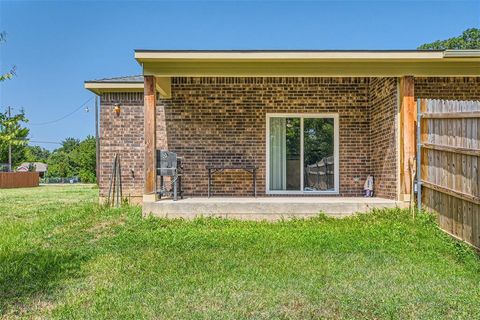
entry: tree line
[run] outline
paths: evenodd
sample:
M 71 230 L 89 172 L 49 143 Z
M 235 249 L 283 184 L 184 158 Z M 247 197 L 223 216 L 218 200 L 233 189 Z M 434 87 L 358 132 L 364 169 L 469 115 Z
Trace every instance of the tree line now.
M 418 49 L 423 50 L 443 50 L 452 49 L 461 50 L 476 49 L 480 49 L 480 29 L 476 28 L 471 28 L 465 30 L 460 36 L 449 38 L 445 40 L 439 40 L 429 43 L 424 44 L 418 47 Z
M 0 163 L 8 164 L 9 158 L 9 146 L 11 146 L 11 153 L 12 169 L 14 169 L 24 162 L 40 162 L 48 164 L 48 171 L 45 173 L 45 177 L 65 178 L 72 177 L 78 177 L 82 182 L 91 183 L 96 182 L 96 142 L 94 136 L 88 136 L 82 140 L 74 138 L 67 138 L 61 142 L 61 146 L 51 151 L 39 146 L 28 145 L 28 138 L 29 130 L 21 125 L 27 121 L 23 113 L 17 114 L 10 118 L 6 113 L 0 113 L 0 146 Z M 17 130 L 11 128 L 12 122 Z M 10 119 L 15 119 L 15 123 Z
M 63 140 L 60 147 L 50 152 L 50 151 L 39 146 L 25 146 L 24 159 L 28 162 L 45 162 L 48 166 L 48 170 L 45 177 L 78 177 L 82 182 L 89 183 L 96 182 L 96 145 L 94 136 L 88 136 L 82 140 L 71 138 Z

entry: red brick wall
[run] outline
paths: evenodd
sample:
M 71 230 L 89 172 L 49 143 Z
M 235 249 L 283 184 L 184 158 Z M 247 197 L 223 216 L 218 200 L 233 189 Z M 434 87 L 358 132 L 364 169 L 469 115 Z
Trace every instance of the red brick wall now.
M 266 113 L 339 113 L 340 133 L 340 194 L 347 196 L 357 196 L 361 195 L 364 180 L 370 172 L 369 78 L 174 78 L 172 82 L 172 99 L 158 101 L 165 106 L 165 116 L 167 120 L 167 138 L 169 148 L 184 158 L 185 174 L 183 182 L 186 194 L 207 195 L 207 174 L 204 166 L 210 163 L 223 162 L 227 158 L 226 163 L 254 163 L 259 166 L 257 187 L 259 195 L 265 193 Z M 252 186 L 250 177 L 243 173 L 230 171 L 216 175 L 214 182 L 214 193 L 221 195 L 250 195 Z
M 127 197 L 130 196 L 142 196 L 143 192 L 143 181 L 144 151 L 143 146 L 144 136 L 143 97 L 143 93 L 106 93 L 101 96 L 100 117 L 100 176 L 99 180 L 100 196 L 104 197 L 108 195 L 109 180 L 111 176 L 113 159 L 115 154 L 118 153 L 121 160 L 123 195 Z M 117 117 L 113 109 L 116 103 L 121 103 L 121 113 Z
M 480 77 L 440 77 L 436 78 L 432 77 L 417 77 L 415 80 L 415 94 L 416 98 L 444 99 L 449 100 L 480 100 Z
M 158 100 L 157 115 L 157 148 L 169 148 L 184 158 L 185 174 L 183 181 L 186 194 L 207 195 L 207 179 L 205 167 L 208 163 L 254 163 L 259 166 L 257 186 L 260 195 L 265 193 L 265 157 L 266 113 L 339 113 L 340 133 L 340 194 L 346 196 L 360 196 L 365 178 L 369 173 L 377 176 L 377 195 L 394 198 L 396 193 L 396 176 L 394 158 L 394 125 L 396 109 L 395 99 L 396 93 L 395 79 L 343 78 L 174 78 L 172 82 L 172 99 Z M 107 194 L 113 156 L 117 152 L 121 157 L 124 194 L 141 196 L 143 185 L 143 93 L 110 93 L 102 95 L 101 106 L 101 146 L 100 179 L 101 196 Z M 252 189 L 251 177 L 246 173 L 235 171 L 227 171 L 214 176 L 213 193 L 220 195 L 249 195 Z M 119 117 L 114 116 L 113 108 L 115 103 L 121 103 L 122 110 Z M 377 151 L 376 145 L 381 145 L 382 152 Z M 382 153 L 385 147 L 390 151 L 386 154 Z M 371 119 L 378 120 L 371 126 Z
M 172 82 L 172 100 L 158 100 L 157 115 L 157 147 L 164 147 L 177 152 L 184 157 L 186 170 L 184 185 L 187 194 L 206 195 L 206 177 L 205 164 L 226 158 L 231 162 L 254 162 L 260 167 L 258 177 L 258 190 L 261 195 L 265 189 L 265 114 L 277 112 L 288 113 L 317 113 L 338 112 L 340 116 L 340 195 L 360 196 L 366 174 L 373 173 L 376 178 L 376 195 L 395 199 L 397 186 L 396 179 L 397 173 L 396 154 L 397 100 L 396 79 L 391 78 L 174 78 Z M 102 196 L 107 195 L 113 157 L 116 152 L 121 156 L 124 194 L 141 196 L 143 188 L 143 93 L 107 93 L 101 97 L 100 190 Z M 420 77 L 415 79 L 415 97 L 468 100 L 480 100 L 480 77 L 456 78 L 432 78 Z M 229 171 L 214 177 L 214 193 L 226 195 L 248 195 L 251 189 L 250 177 L 244 173 Z M 114 116 L 113 108 L 115 103 L 121 103 L 122 110 L 119 117 Z
M 398 168 L 397 155 L 397 133 L 396 129 L 398 126 L 398 105 L 397 82 L 397 78 L 372 78 L 370 82 L 370 136 L 371 140 L 370 149 L 370 159 L 371 171 L 375 178 L 375 196 L 392 199 L 396 199 L 397 195 L 397 172 Z

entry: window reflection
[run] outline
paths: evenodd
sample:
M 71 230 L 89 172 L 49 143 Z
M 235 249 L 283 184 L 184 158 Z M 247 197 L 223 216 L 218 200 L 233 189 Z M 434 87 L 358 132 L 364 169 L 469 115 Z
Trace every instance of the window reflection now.
M 334 179 L 334 120 L 331 118 L 304 118 L 304 191 L 329 191 L 334 190 L 335 186 Z

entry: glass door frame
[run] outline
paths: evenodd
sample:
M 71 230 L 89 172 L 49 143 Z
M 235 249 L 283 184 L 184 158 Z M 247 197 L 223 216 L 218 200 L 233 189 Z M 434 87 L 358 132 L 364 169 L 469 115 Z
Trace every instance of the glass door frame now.
M 296 194 L 322 194 L 339 195 L 339 113 L 267 113 L 266 116 L 266 182 L 265 186 L 266 188 L 266 194 L 283 194 L 287 195 Z M 300 118 L 300 162 L 301 166 L 300 171 L 300 180 L 301 190 L 270 190 L 270 119 L 275 117 L 286 118 Z M 326 118 L 335 120 L 334 121 L 334 190 L 320 191 L 305 191 L 304 188 L 304 118 Z

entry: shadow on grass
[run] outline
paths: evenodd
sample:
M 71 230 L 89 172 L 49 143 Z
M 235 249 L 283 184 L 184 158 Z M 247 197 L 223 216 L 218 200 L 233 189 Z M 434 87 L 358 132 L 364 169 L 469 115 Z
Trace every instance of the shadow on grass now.
M 62 280 L 79 274 L 79 270 L 83 262 L 87 261 L 90 258 L 86 256 L 81 256 L 76 253 L 55 250 L 37 249 L 31 249 L 27 251 L 11 251 L 0 255 L 0 316 L 8 310 L 18 304 L 21 304 L 28 298 L 35 295 L 49 295 L 60 286 Z

